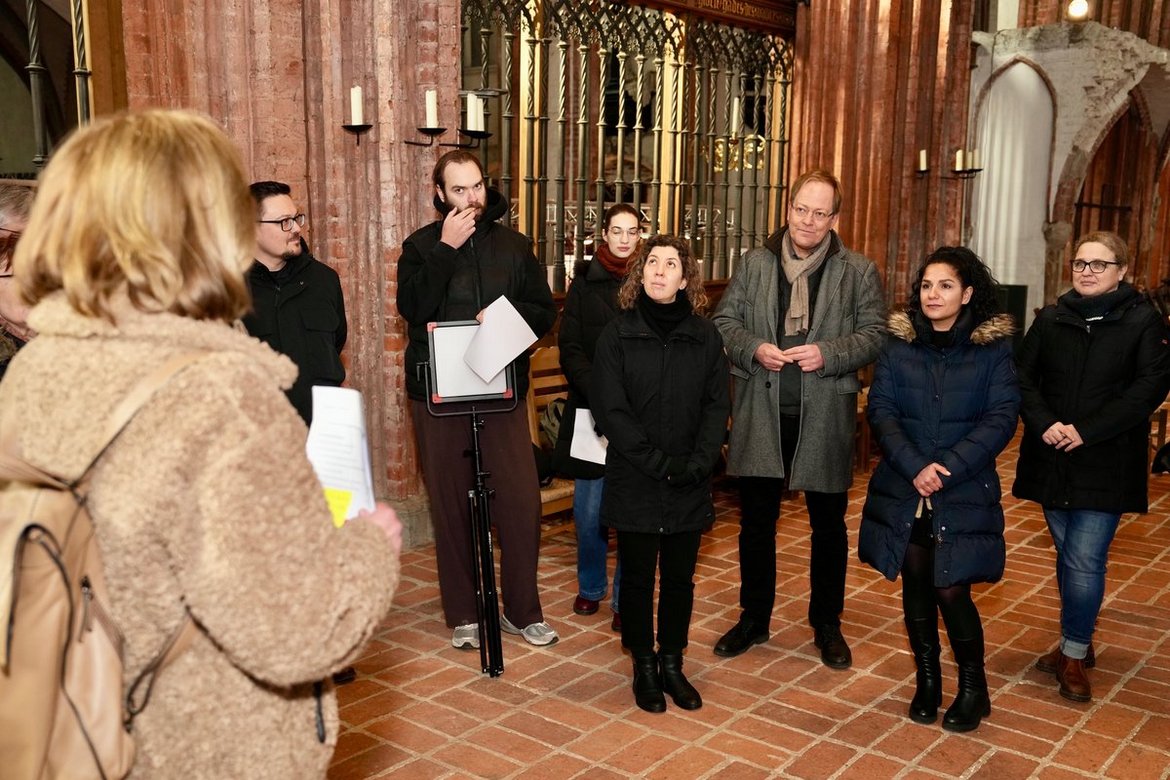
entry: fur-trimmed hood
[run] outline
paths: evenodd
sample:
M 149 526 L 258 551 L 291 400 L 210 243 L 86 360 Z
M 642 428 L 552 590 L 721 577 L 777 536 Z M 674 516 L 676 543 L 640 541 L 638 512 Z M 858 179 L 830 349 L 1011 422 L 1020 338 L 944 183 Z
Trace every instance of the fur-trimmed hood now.
M 991 344 L 999 340 L 1011 337 L 1017 330 L 1014 318 L 1006 314 L 997 314 L 977 325 L 970 333 L 969 342 L 982 346 Z M 908 311 L 897 311 L 890 314 L 887 324 L 891 336 L 912 344 L 920 335 Z

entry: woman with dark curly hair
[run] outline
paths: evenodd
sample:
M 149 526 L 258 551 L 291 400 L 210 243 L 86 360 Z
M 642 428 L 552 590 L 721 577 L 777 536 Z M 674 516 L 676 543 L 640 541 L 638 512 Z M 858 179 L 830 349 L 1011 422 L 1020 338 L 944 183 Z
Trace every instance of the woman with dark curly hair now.
M 890 315 L 890 340 L 878 360 L 868 402 L 868 417 L 884 454 L 870 481 L 859 537 L 859 557 L 893 581 L 901 573 L 904 618 L 917 671 L 917 689 L 909 708 L 910 719 L 920 723 L 935 723 L 942 695 L 938 617 L 940 610 L 958 669 L 958 694 L 943 718 L 943 728 L 952 731 L 972 731 L 991 710 L 985 674 L 983 628 L 971 594 L 971 583 L 998 581 L 1005 567 L 1004 523 L 996 458 L 1015 432 L 1020 399 L 1009 338 L 1014 329 L 1011 318 L 998 313 L 995 281 L 981 259 L 964 247 L 942 247 L 928 256 L 917 275 L 906 310 Z
M 693 602 L 694 575 L 702 532 L 713 524 L 714 510 L 709 482 L 725 436 L 729 409 L 729 371 L 721 337 L 713 324 L 701 315 L 707 305 L 697 261 L 686 241 L 667 235 L 650 238 L 629 271 L 618 296 L 621 312 L 600 335 L 594 357 L 590 401 L 599 428 L 608 438 L 601 512 L 602 523 L 617 530 L 621 560 L 620 605 L 622 641 L 633 657 L 635 701 L 645 711 L 664 712 L 666 692 L 680 708 L 691 710 L 701 707 L 701 697 L 682 673 L 682 654 L 687 642 Z M 659 580 L 657 640 L 659 652 L 655 654 L 654 589 L 656 574 Z

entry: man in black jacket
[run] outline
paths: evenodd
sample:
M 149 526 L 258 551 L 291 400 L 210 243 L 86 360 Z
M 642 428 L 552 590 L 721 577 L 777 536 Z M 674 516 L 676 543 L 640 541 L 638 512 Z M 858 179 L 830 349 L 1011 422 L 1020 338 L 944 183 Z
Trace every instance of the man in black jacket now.
M 435 417 L 428 413 L 425 381 L 419 368 L 429 360 L 428 323 L 480 319 L 484 308 L 504 295 L 539 337 L 551 330 L 557 313 L 543 268 L 537 263 L 529 238 L 495 221 L 507 213 L 508 205 L 499 193 L 487 187 L 478 157 L 461 149 L 443 154 L 434 168 L 435 206 L 442 218 L 417 230 L 405 241 L 398 269 L 397 309 L 409 325 L 405 364 L 406 382 L 424 479 L 428 488 L 436 540 L 436 554 L 442 605 L 454 648 L 469 649 L 479 646 L 468 490 L 473 486 L 473 468 L 466 454 L 471 445 L 471 427 L 466 416 Z M 480 439 L 484 465 L 495 492 L 491 510 L 501 552 L 501 581 L 504 605 L 501 627 L 536 646 L 555 643 L 558 634 L 544 621 L 536 581 L 539 546 L 540 496 L 525 407 L 521 402 L 510 412 L 486 414 Z M 523 398 L 527 392 L 528 358 L 524 353 L 514 361 L 517 397 Z
M 301 235 L 306 216 L 298 211 L 287 184 L 273 181 L 252 183 L 250 188 L 257 205 L 256 258 L 248 277 L 255 309 L 242 320 L 248 332 L 290 358 L 298 367 L 298 377 L 286 395 L 307 425 L 312 419 L 312 385 L 340 386 L 346 375 L 339 356 L 348 336 L 342 291 L 337 273 L 311 255 Z

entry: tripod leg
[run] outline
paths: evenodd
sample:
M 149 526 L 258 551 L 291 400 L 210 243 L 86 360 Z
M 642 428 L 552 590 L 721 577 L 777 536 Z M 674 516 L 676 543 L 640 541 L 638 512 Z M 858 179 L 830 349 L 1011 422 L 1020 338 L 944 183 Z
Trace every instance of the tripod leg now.
M 490 474 L 484 470 L 479 435 L 483 422 L 473 407 L 471 416 L 472 446 L 471 455 L 473 459 L 475 475 L 475 487 L 468 492 L 472 529 L 474 568 L 477 591 L 477 613 L 479 620 L 479 629 L 482 671 L 495 678 L 504 672 L 499 607 L 495 578 L 495 567 L 491 532 L 490 501 L 493 492 L 486 486 L 486 479 Z
M 468 490 L 468 497 L 471 520 L 471 535 L 473 574 L 476 585 L 476 607 L 478 626 L 480 659 L 482 672 L 489 672 L 487 638 L 489 634 L 486 623 L 488 617 L 483 586 L 483 576 L 481 564 L 481 540 L 478 527 L 478 519 L 479 511 L 477 499 L 477 490 Z
M 488 665 L 487 671 L 493 678 L 503 672 L 503 662 L 501 628 L 498 595 L 495 578 L 494 547 L 492 540 L 490 510 L 488 502 L 490 498 L 490 490 L 482 489 L 477 497 L 478 510 L 474 518 L 476 525 L 480 557 L 479 566 L 483 608 L 485 615 L 485 628 Z

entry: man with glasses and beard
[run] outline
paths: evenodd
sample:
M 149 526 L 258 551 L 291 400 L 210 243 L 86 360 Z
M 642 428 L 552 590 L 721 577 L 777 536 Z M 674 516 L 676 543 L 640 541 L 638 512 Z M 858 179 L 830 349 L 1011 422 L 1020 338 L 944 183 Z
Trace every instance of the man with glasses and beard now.
M 713 652 L 724 657 L 734 657 L 767 640 L 776 591 L 776 531 L 784 489 L 804 491 L 810 519 L 811 535 L 809 619 L 823 664 L 838 670 L 851 666 L 851 652 L 841 632 L 848 547 L 845 517 L 852 474 L 852 455 L 857 414 L 858 370 L 875 361 L 883 344 L 886 313 L 876 267 L 870 260 L 846 248 L 835 230 L 841 204 L 840 183 L 830 172 L 816 169 L 799 177 L 791 187 L 787 225 L 767 238 L 763 247 L 746 253 L 736 268 L 713 318 L 723 336 L 734 382 L 734 401 L 727 473 L 738 476 L 742 512 L 739 545 L 741 574 L 740 619 L 717 643 Z
M 298 366 L 298 377 L 286 395 L 307 425 L 312 419 L 312 385 L 340 386 L 346 375 L 340 356 L 347 337 L 347 327 L 342 290 L 337 272 L 311 255 L 302 237 L 307 217 L 296 208 L 289 185 L 273 181 L 260 181 L 249 185 L 257 207 L 255 261 L 248 276 L 255 309 L 242 320 L 249 333 L 288 357 Z

